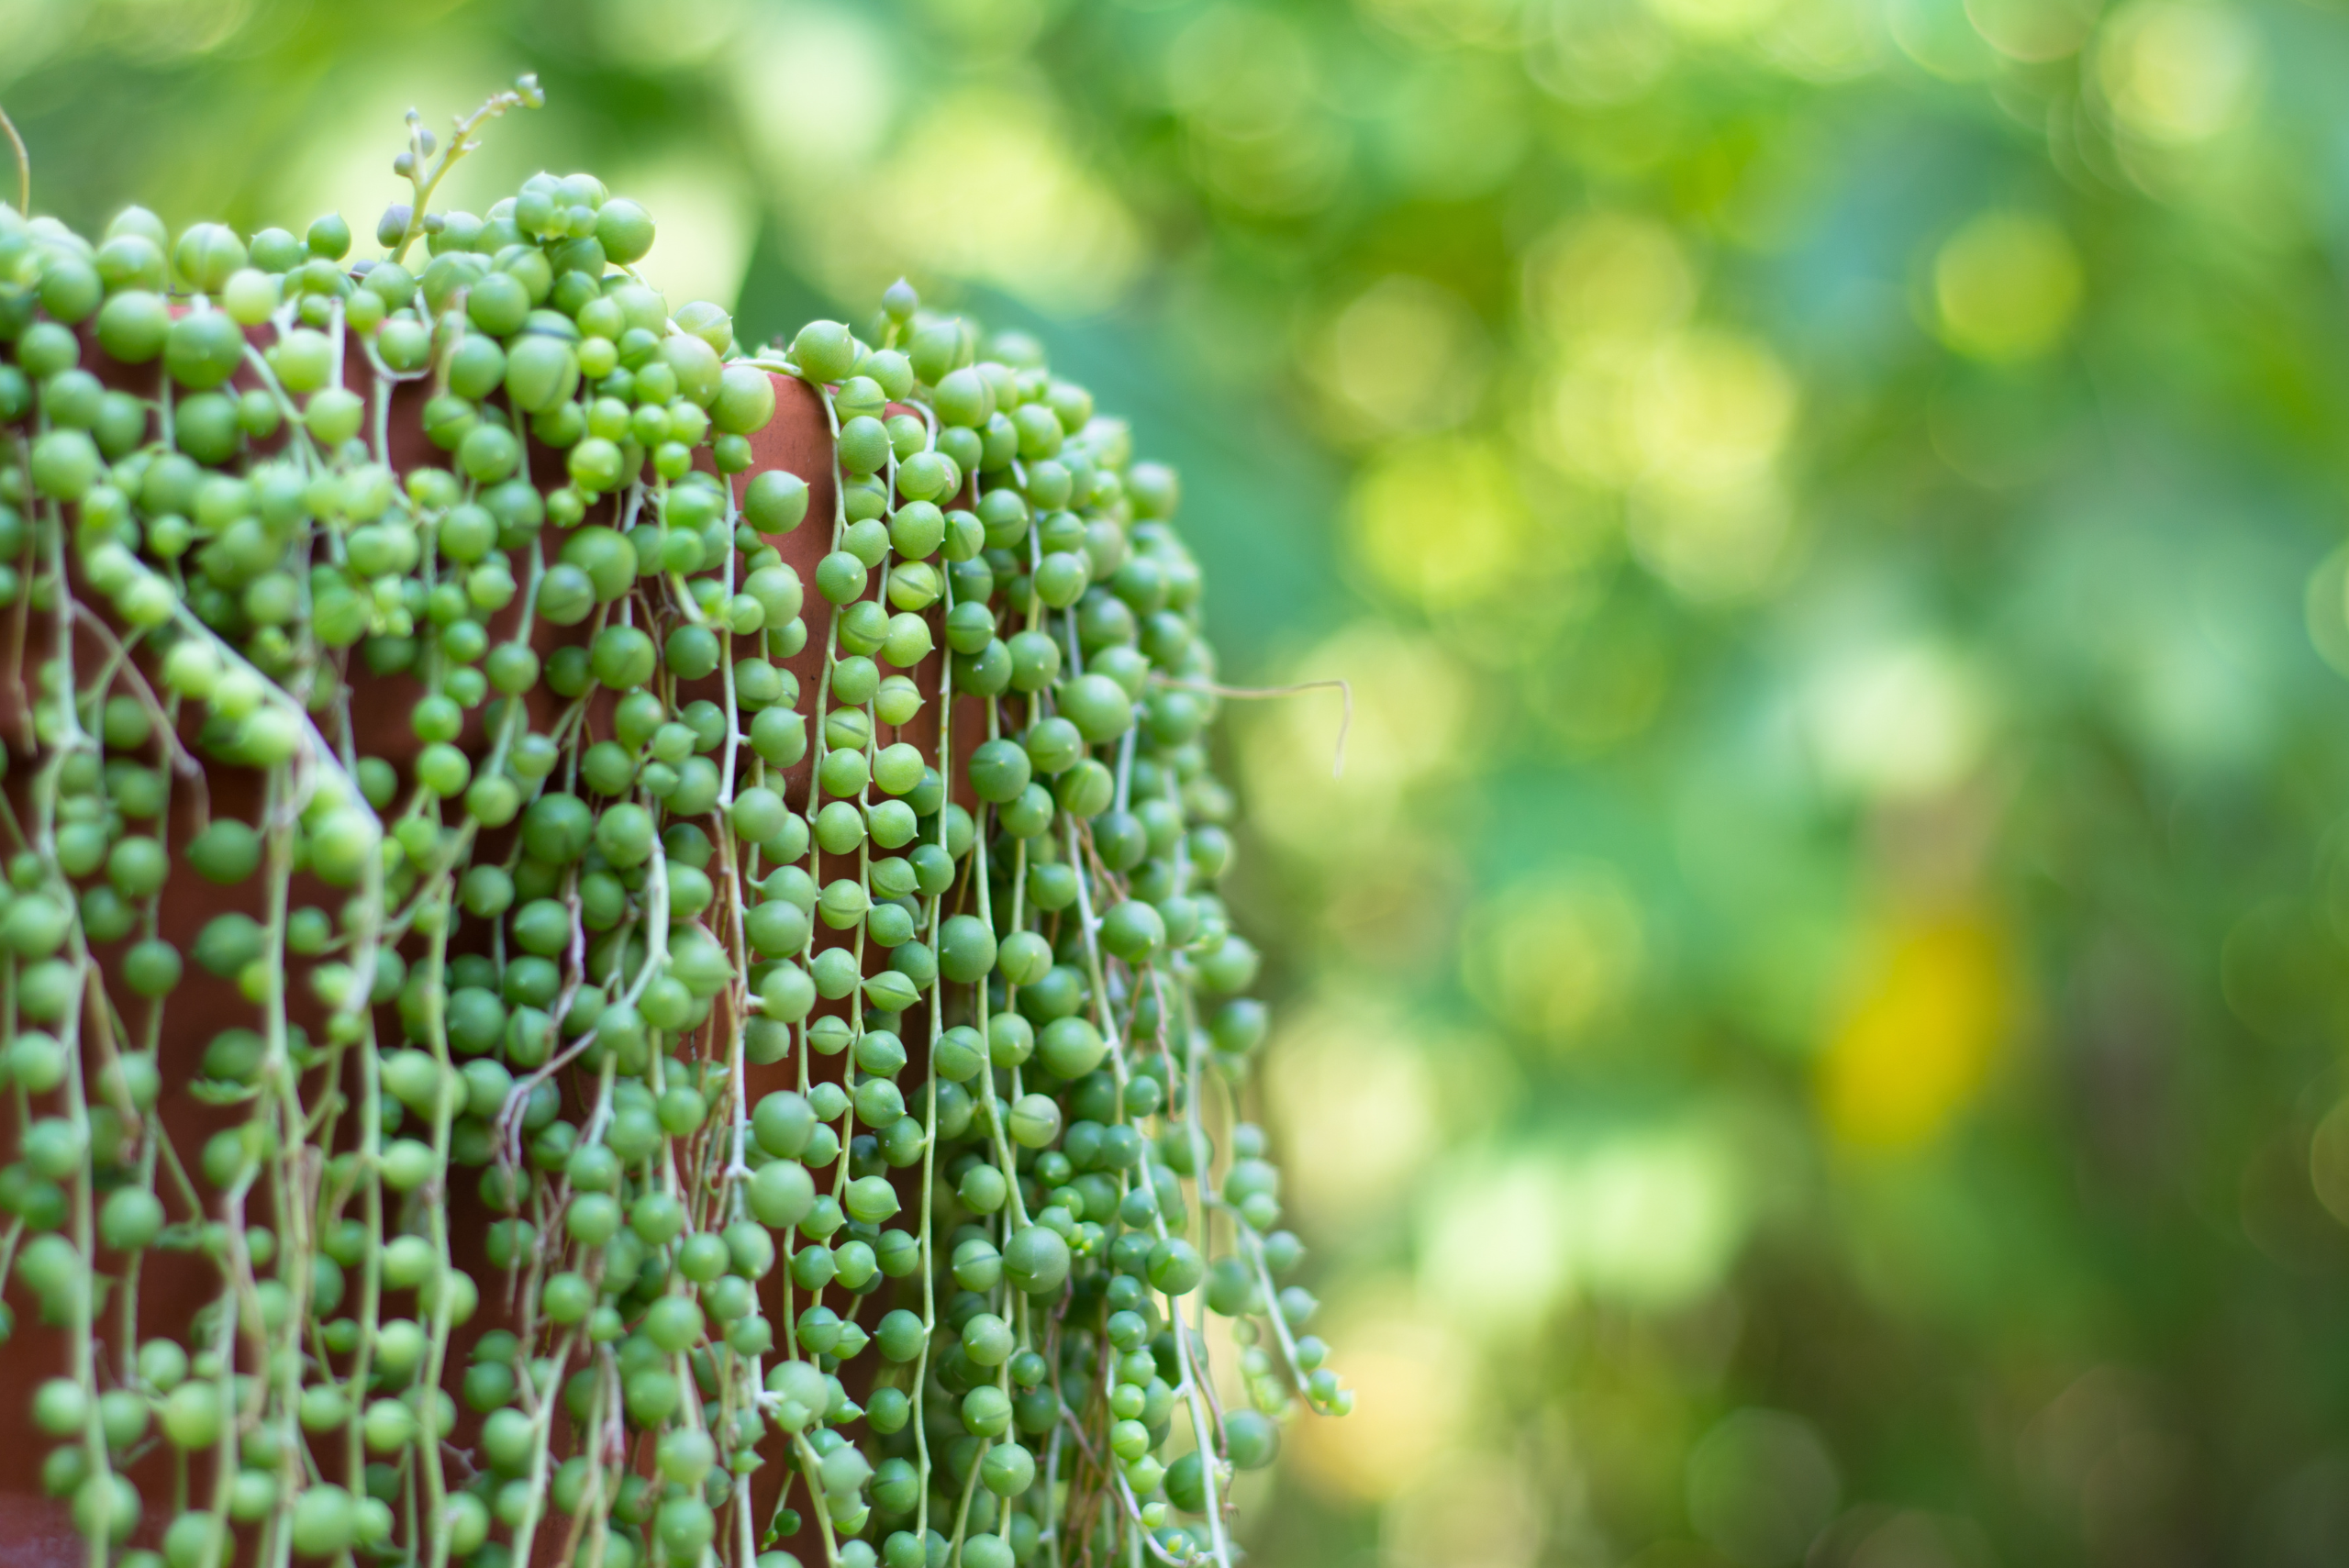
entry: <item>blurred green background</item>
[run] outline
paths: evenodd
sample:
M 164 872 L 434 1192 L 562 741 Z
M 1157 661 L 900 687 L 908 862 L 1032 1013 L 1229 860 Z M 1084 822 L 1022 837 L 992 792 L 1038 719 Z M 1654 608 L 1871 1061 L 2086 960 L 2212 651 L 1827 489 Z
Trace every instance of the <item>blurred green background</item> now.
M 298 223 L 339 205 L 362 228 L 388 199 L 401 110 L 445 117 L 533 67 L 550 106 L 498 125 L 451 195 L 474 206 L 537 166 L 595 168 L 662 224 L 648 270 L 672 297 L 736 301 L 745 340 L 870 306 L 901 269 L 936 302 L 1032 328 L 1184 475 L 1230 679 L 1348 678 L 1356 709 L 1342 780 L 1329 777 L 1338 704 L 1326 693 L 1232 712 L 1227 754 L 1253 818 L 1240 897 L 1283 1020 L 1257 1084 L 1358 1415 L 1289 1433 L 1289 1462 L 1247 1502 L 1257 1562 L 1370 1568 L 2329 1564 L 2349 1560 L 2349 7 L 2310 0 L 872 0 L 830 6 L 758 0 L 0 0 L 0 95 L 33 145 L 37 206 L 93 227 L 134 197 L 170 218 Z

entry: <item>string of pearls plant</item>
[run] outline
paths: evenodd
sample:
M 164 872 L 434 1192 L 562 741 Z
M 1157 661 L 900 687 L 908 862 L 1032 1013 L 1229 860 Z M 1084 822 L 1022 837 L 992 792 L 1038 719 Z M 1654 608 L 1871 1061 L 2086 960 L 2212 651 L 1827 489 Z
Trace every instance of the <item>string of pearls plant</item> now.
M 1177 485 L 1018 335 L 988 341 L 893 286 L 868 332 L 825 321 L 749 354 L 716 306 L 669 309 L 634 272 L 654 224 L 590 176 L 535 176 L 478 218 L 429 202 L 487 118 L 540 100 L 529 77 L 437 140 L 412 116 L 378 257 L 354 261 L 341 218 L 250 235 L 124 211 L 95 241 L 0 206 L 0 652 L 23 724 L 8 739 L 0 1019 L 15 1131 L 0 1274 L 67 1367 L 31 1393 L 45 1489 L 69 1502 L 93 1568 L 330 1562 L 648 1565 L 1227 1563 L 1230 1476 L 1271 1460 L 1283 1417 L 1350 1407 L 1315 1339 L 1261 1135 L 1231 1095 L 1264 1030 L 1252 952 L 1216 899 L 1232 803 L 1202 747 L 1214 665 L 1198 632 L 1199 573 L 1171 524 Z M 815 393 L 835 469 L 818 485 L 757 457 L 789 379 Z M 1245 1399 L 1221 1400 L 1207 1360 L 1209 1313 L 1228 1318 Z M 829 543 L 807 584 L 777 546 L 803 527 Z

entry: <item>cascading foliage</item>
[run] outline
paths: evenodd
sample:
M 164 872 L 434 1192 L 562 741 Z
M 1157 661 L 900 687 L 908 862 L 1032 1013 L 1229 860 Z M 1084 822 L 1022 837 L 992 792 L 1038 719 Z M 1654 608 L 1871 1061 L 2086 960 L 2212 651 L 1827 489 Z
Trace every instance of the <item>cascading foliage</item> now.
M 1230 1476 L 1271 1459 L 1280 1417 L 1351 1405 L 1312 1338 L 1272 1166 L 1232 1098 L 1265 1023 L 1245 990 L 1257 963 L 1215 897 L 1232 805 L 1199 740 L 1215 706 L 1196 568 L 1170 524 L 1176 485 L 1026 341 L 925 315 L 901 284 L 863 337 L 828 321 L 750 354 L 715 306 L 676 312 L 632 274 L 654 226 L 590 176 L 536 176 L 482 217 L 430 210 L 431 193 L 487 117 L 539 98 L 529 77 L 436 143 L 413 117 L 378 259 L 354 261 L 341 218 L 250 235 L 125 211 L 97 242 L 0 206 L 0 651 L 13 688 L 0 1016 L 17 1149 L 0 1177 L 8 1293 L 61 1343 L 67 1371 L 31 1392 L 44 1487 L 69 1503 L 95 1568 L 322 1562 L 657 1563 L 829 1564 L 1227 1562 Z M 815 389 L 836 471 L 816 487 L 759 457 L 784 377 Z M 1208 1313 L 1226 1317 L 1241 1364 L 1220 1400 L 1207 1362 Z M 776 544 L 798 528 L 828 537 L 809 591 Z

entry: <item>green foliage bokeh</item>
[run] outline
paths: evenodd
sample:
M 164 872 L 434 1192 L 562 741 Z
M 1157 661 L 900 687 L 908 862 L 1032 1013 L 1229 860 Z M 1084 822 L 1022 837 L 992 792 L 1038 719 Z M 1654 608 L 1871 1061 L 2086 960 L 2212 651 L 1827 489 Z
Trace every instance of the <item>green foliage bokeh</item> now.
M 1308 0 L 1257 4 L 1087 0 L 488 0 L 384 9 L 263 0 L 32 0 L 0 7 L 0 95 L 32 146 L 36 205 L 92 231 L 131 199 L 169 219 L 296 225 L 335 204 L 361 228 L 397 193 L 387 153 L 411 101 L 436 125 L 526 67 L 548 85 L 546 112 L 498 131 L 451 195 L 504 190 L 537 165 L 594 168 L 662 222 L 648 272 L 672 296 L 733 303 L 744 341 L 869 302 L 902 269 L 935 301 L 1027 328 L 1180 467 L 1230 680 L 1352 682 L 1346 773 L 1328 776 L 1339 704 L 1328 692 L 1235 707 L 1231 751 L 1251 814 L 1243 922 L 1267 939 L 1285 1005 L 1260 1091 L 1360 1410 L 1308 1431 L 1252 1531 L 1257 1561 L 1276 1564 L 2323 1562 L 2349 1549 L 2349 1081 L 2336 1065 L 2349 1021 L 2349 560 L 2339 553 L 2349 470 L 2349 10 L 2310 0 Z

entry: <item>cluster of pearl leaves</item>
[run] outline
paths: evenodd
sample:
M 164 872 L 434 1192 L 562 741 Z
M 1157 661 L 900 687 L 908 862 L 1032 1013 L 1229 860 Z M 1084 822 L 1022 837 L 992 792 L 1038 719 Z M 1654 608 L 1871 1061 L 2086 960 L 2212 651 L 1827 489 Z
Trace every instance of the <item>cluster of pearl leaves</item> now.
M 1206 1126 L 1264 1033 L 1251 951 L 1214 898 L 1230 804 L 1197 739 L 1214 708 L 1195 568 L 1169 525 L 1175 484 L 1016 336 L 987 345 L 895 287 L 866 339 L 818 321 L 765 354 L 742 354 L 722 311 L 666 306 L 629 270 L 651 244 L 651 217 L 588 176 L 536 177 L 483 217 L 430 212 L 429 196 L 484 117 L 536 98 L 529 82 L 463 123 L 442 157 L 417 126 L 399 163 L 418 198 L 384 215 L 382 260 L 351 265 L 342 220 L 250 236 L 124 212 L 97 243 L 0 206 L 0 603 L 37 637 L 10 809 L 0 1014 L 19 1150 L 0 1175 L 9 1280 L 68 1340 L 72 1372 L 34 1391 L 46 1488 L 69 1500 L 92 1561 L 212 1568 L 249 1541 L 254 1561 L 528 1562 L 550 1530 L 584 1568 L 759 1560 L 808 1521 L 828 1564 L 1226 1561 L 1229 1477 L 1272 1458 L 1278 1417 L 1351 1407 L 1312 1337 L 1261 1134 L 1236 1122 L 1219 1158 Z M 837 461 L 815 693 L 780 666 L 808 640 L 806 588 L 764 538 L 804 526 L 807 488 L 779 469 L 752 473 L 748 437 L 774 415 L 772 370 L 821 393 Z M 203 1043 L 193 1082 L 164 1082 L 167 1003 L 192 962 L 240 990 L 252 1018 Z M 217 1290 L 181 1340 L 138 1330 L 140 1263 L 157 1248 L 207 1259 Z M 404 672 L 421 683 L 406 766 L 362 753 L 352 686 Z M 169 881 L 262 882 L 266 917 L 214 917 L 183 953 L 158 920 Z M 217 816 L 171 845 L 207 757 L 264 778 L 258 822 Z M 984 706 L 985 740 L 963 759 L 886 737 L 959 700 Z M 466 1179 L 495 1213 L 479 1280 L 455 1262 L 443 1191 Z M 394 471 L 389 394 L 424 380 L 423 431 L 448 462 Z M 1206 1362 L 1206 1313 L 1232 1318 L 1248 1406 L 1219 1403 Z M 184 1159 L 161 1112 L 181 1093 L 244 1114 Z M 160 1451 L 173 1482 L 161 1531 L 128 1474 Z M 107 387 L 89 357 L 160 365 L 152 396 Z M 798 1087 L 750 1097 L 745 1068 L 796 1063 Z M 297 873 L 350 892 L 340 911 L 295 903 Z M 567 484 L 533 484 L 529 445 L 561 452 Z M 784 1471 L 773 1506 L 753 1511 L 751 1476 L 772 1460 Z M 812 764 L 805 811 L 785 804 L 782 772 Z M 345 389 L 348 353 L 366 355 L 373 398 Z M 541 621 L 573 632 L 542 661 L 529 633 Z M 943 628 L 940 690 L 912 680 Z M 503 1326 L 457 1342 L 487 1296 Z

